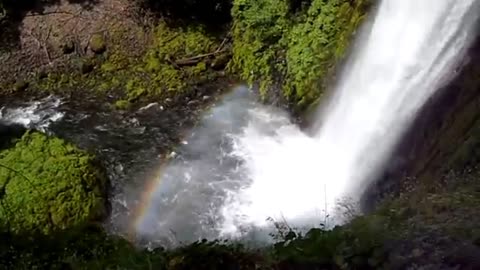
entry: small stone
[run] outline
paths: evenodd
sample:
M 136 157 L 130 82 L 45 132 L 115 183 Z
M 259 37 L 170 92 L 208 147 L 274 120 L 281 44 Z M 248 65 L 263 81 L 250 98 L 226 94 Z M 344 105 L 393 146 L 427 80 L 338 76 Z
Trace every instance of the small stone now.
M 93 34 L 89 42 L 89 44 L 91 51 L 97 54 L 101 54 L 105 52 L 106 50 L 106 42 L 102 34 Z
M 136 118 L 132 118 L 128 120 L 129 124 L 130 124 L 136 127 L 140 126 L 140 123 L 138 119 Z
M 210 96 L 205 95 L 205 97 L 204 95 L 202 99 L 205 101 L 210 99 Z
M 20 80 L 16 82 L 14 86 L 14 90 L 17 91 L 23 91 L 27 89 L 29 85 L 29 83 L 25 81 L 21 80 Z
M 175 158 L 177 155 L 177 153 L 176 152 L 172 152 L 166 157 L 169 159 Z
M 65 54 L 70 54 L 74 52 L 75 50 L 75 44 L 72 39 L 71 41 L 69 38 L 62 46 L 62 52 Z
M 119 164 L 115 166 L 115 172 L 118 174 L 122 174 L 124 170 L 124 168 L 122 164 Z

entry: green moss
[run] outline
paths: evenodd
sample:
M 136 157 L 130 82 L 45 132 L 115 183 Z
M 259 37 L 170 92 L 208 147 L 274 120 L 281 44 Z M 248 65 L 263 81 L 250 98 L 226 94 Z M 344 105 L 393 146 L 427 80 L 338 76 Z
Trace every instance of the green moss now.
M 302 106 L 309 105 L 319 98 L 325 87 L 325 81 L 337 62 L 345 53 L 354 32 L 364 17 L 368 4 L 368 0 L 315 0 L 305 9 L 298 12 L 290 10 L 290 1 L 256 0 L 235 0 L 233 11 L 234 24 L 233 31 L 234 40 L 233 53 L 233 60 L 230 65 L 230 70 L 238 73 L 251 84 L 259 82 L 261 92 L 265 97 L 271 87 L 278 83 L 283 90 L 284 96 L 296 104 Z
M 289 11 L 288 0 L 273 1 L 275 0 L 235 0 L 232 13 L 234 19 L 233 28 L 233 57 L 229 67 L 230 71 L 238 74 L 249 83 L 252 84 L 259 81 L 261 93 L 265 95 L 268 88 L 272 86 L 274 79 L 276 65 L 282 65 L 281 61 L 282 47 L 279 42 L 282 38 L 290 30 Z
M 147 52 L 144 62 L 144 71 L 151 73 L 151 79 L 157 87 L 153 92 L 172 91 L 181 91 L 191 83 L 198 80 L 202 73 L 207 71 L 206 64 L 202 62 L 192 65 L 177 66 L 173 63 L 211 52 L 215 50 L 219 45 L 217 39 L 208 35 L 205 29 L 200 26 L 176 27 L 171 27 L 164 23 L 160 23 L 155 30 L 155 37 L 154 44 L 151 49 Z
M 104 212 L 104 197 L 105 179 L 95 165 L 92 157 L 60 139 L 48 137 L 39 133 L 27 133 L 18 141 L 14 147 L 0 153 L 0 188 L 2 192 L 0 198 L 0 226 L 15 232 L 41 232 L 47 234 L 56 229 L 64 229 L 77 224 L 100 217 Z
M 284 93 L 300 105 L 308 105 L 315 101 L 322 93 L 326 86 L 326 81 L 327 77 L 333 70 L 338 60 L 342 58 L 346 51 L 353 32 L 357 29 L 364 17 L 366 4 L 365 0 L 348 1 L 340 0 L 314 0 L 307 12 L 308 15 L 305 21 L 294 26 L 283 41 L 286 45 L 286 74 L 284 86 Z
M 119 100 L 115 102 L 115 108 L 119 110 L 126 110 L 130 108 L 131 104 L 128 100 Z
M 101 69 L 104 72 L 112 72 L 117 70 L 119 68 L 114 64 L 112 63 L 114 62 L 109 62 L 102 64 Z
M 94 52 L 98 54 L 105 52 L 106 48 L 106 42 L 104 36 L 100 34 L 93 34 L 89 42 L 90 49 Z

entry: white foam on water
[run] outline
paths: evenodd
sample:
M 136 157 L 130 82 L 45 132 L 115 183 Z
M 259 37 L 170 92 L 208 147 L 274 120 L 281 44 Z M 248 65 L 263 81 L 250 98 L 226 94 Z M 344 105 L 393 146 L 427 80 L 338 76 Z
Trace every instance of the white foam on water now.
M 6 106 L 0 108 L 0 121 L 7 124 L 18 124 L 23 126 L 26 128 L 34 128 L 44 132 L 46 131 L 49 125 L 60 120 L 64 117 L 64 113 L 58 110 L 58 109 L 62 103 L 61 99 L 54 96 L 50 96 L 40 100 L 31 102 L 14 107 Z

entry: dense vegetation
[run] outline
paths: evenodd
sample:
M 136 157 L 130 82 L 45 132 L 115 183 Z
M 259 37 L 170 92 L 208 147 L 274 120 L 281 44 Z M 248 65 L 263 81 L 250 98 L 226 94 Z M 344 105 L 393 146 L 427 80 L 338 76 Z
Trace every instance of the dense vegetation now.
M 42 134 L 34 132 L 25 134 L 12 148 L 0 152 L 0 227 L 14 233 L 39 232 L 47 234 L 55 230 L 67 228 L 100 218 L 105 214 L 105 178 L 97 167 L 92 157 L 60 139 L 50 138 Z
M 354 32 L 365 15 L 369 1 L 363 0 L 348 1 L 338 0 L 316 0 L 300 5 L 300 9 L 290 1 L 255 0 L 236 0 L 233 6 L 233 34 L 234 38 L 233 51 L 234 58 L 231 64 L 232 71 L 237 72 L 250 83 L 259 83 L 261 93 L 265 96 L 276 87 L 283 89 L 284 96 L 296 106 L 305 107 L 315 103 L 325 88 L 327 80 L 332 73 L 335 66 L 344 55 Z

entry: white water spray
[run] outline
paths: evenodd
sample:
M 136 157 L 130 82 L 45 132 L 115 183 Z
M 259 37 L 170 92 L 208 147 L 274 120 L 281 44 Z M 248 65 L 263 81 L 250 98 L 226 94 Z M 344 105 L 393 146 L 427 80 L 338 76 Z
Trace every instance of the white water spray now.
M 236 140 L 235 154 L 245 160 L 251 183 L 238 193 L 232 195 L 223 211 L 226 218 L 222 232 L 226 234 L 238 234 L 240 227 L 249 224 L 260 227 L 267 225 L 266 217 L 300 226 L 310 226 L 323 221 L 326 214 L 332 216 L 337 200 L 347 197 L 356 201 L 383 166 L 400 137 L 406 130 L 420 108 L 437 89 L 450 78 L 473 38 L 479 13 L 480 0 L 383 0 L 380 5 L 371 27 L 361 38 L 353 56 L 346 65 L 339 84 L 334 88 L 334 97 L 322 116 L 324 120 L 313 137 L 309 137 L 290 124 L 279 129 L 274 136 L 263 135 L 260 128 L 268 122 L 263 112 L 252 111 L 252 122 Z
M 346 64 L 339 83 L 333 90 L 334 96 L 321 114 L 312 135 L 306 134 L 290 122 L 286 114 L 272 108 L 249 102 L 247 97 L 239 92 L 227 98 L 207 115 L 185 140 L 189 143 L 180 146 L 177 156 L 162 171 L 162 177 L 153 190 L 136 228 L 139 234 L 153 240 L 185 242 L 206 238 L 241 236 L 269 226 L 268 217 L 278 221 L 286 221 L 291 225 L 301 227 L 317 226 L 325 221 L 326 216 L 335 223 L 343 222 L 334 208 L 338 199 L 350 198 L 355 202 L 383 167 L 395 145 L 426 101 L 451 77 L 474 37 L 477 20 L 480 13 L 480 0 L 383 0 L 357 42 L 354 53 Z

